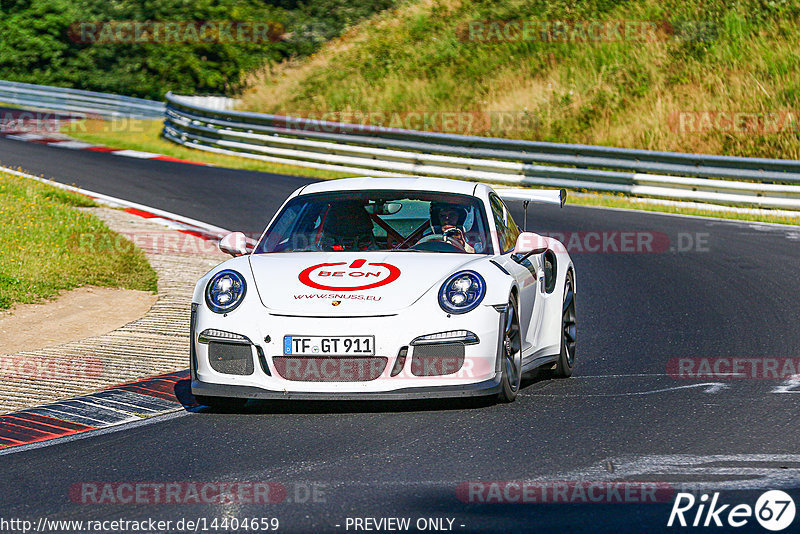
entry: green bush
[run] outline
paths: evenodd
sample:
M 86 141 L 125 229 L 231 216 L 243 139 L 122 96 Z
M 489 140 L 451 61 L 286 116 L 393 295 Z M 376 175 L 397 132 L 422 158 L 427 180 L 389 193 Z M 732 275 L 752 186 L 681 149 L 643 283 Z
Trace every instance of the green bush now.
M 0 0 L 0 79 L 84 89 L 150 98 L 160 100 L 167 91 L 187 94 L 198 93 L 234 93 L 243 87 L 245 74 L 267 63 L 273 63 L 292 56 L 305 56 L 315 51 L 322 42 L 338 34 L 349 25 L 374 12 L 389 6 L 395 0 L 367 0 L 350 7 L 346 0 L 327 0 L 308 4 L 281 0 L 272 3 L 256 0 L 195 0 L 180 2 L 172 0 L 84 0 L 77 2 L 66 0 Z M 96 43 L 76 42 L 75 24 L 99 21 L 267 21 L 285 28 L 283 39 L 265 43 Z

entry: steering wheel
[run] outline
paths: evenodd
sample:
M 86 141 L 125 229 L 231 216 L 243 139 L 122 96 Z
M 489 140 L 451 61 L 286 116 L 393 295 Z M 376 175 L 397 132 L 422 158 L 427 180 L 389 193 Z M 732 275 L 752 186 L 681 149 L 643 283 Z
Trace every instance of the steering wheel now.
M 451 237 L 443 234 L 438 234 L 434 233 L 423 237 L 414 244 L 412 248 L 418 245 L 433 241 L 438 241 L 452 246 L 456 248 L 460 252 L 464 252 L 465 248 L 458 241 Z

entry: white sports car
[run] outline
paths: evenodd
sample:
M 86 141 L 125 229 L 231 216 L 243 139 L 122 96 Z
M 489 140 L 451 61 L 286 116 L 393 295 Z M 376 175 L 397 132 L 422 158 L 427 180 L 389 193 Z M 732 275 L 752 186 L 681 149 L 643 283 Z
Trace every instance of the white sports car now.
M 234 256 L 207 273 L 195 286 L 191 318 L 191 389 L 200 404 L 231 409 L 251 398 L 311 399 L 394 399 L 493 395 L 506 402 L 515 400 L 524 373 L 547 364 L 559 377 L 571 376 L 576 353 L 575 276 L 573 264 L 563 245 L 554 239 L 519 230 L 501 197 L 487 184 L 432 178 L 352 178 L 310 184 L 295 191 L 281 207 L 251 252 L 242 233 L 229 234 L 220 241 L 220 249 Z M 513 191 L 503 196 L 512 200 L 564 204 L 565 191 Z

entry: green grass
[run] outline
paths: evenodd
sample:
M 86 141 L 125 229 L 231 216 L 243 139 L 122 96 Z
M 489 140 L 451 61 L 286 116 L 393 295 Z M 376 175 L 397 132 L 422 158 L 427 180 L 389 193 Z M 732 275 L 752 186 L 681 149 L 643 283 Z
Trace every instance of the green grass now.
M 331 112 L 353 113 L 464 112 L 511 118 L 505 125 L 480 121 L 456 123 L 442 129 L 453 132 L 546 141 L 745 156 L 800 159 L 800 54 L 796 53 L 800 35 L 800 4 L 795 0 L 589 0 L 569 3 L 562 0 L 409 0 L 397 8 L 374 15 L 311 57 L 265 68 L 250 76 L 250 89 L 244 93 L 242 109 L 291 115 Z M 470 39 L 468 23 L 478 21 L 653 22 L 655 39 L 575 41 L 511 40 L 492 42 Z M 679 130 L 678 113 L 706 111 L 767 113 L 793 111 L 796 122 L 777 132 L 755 129 L 734 132 L 719 126 L 706 131 Z
M 630 209 L 655 212 L 737 220 L 792 225 L 800 225 L 800 212 L 794 217 L 756 213 L 741 213 L 733 211 L 726 211 L 708 210 L 689 207 L 639 201 L 635 198 L 615 195 L 586 193 L 568 195 L 567 204 L 589 206 Z
M 108 229 L 97 217 L 74 208 L 96 206 L 89 198 L 28 179 L 0 172 L 0 218 L 4 222 L 0 226 L 0 309 L 7 309 L 16 303 L 32 303 L 55 297 L 62 291 L 85 285 L 115 287 L 156 292 L 157 277 L 142 252 L 129 241 Z
M 136 150 L 161 154 L 172 157 L 223 167 L 325 179 L 346 177 L 355 175 L 346 173 L 313 169 L 303 167 L 264 162 L 252 159 L 213 153 L 185 147 L 167 140 L 161 137 L 163 122 L 159 120 L 129 120 L 118 122 L 90 119 L 85 121 L 71 123 L 61 128 L 61 132 L 81 141 L 122 149 Z

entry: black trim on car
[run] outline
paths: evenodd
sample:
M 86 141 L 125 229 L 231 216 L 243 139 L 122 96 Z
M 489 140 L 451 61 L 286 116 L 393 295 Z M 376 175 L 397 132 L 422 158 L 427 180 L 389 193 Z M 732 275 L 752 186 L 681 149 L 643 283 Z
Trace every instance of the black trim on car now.
M 327 392 L 294 392 L 269 390 L 251 386 L 240 386 L 203 383 L 193 380 L 191 386 L 191 390 L 194 395 L 243 398 L 254 399 L 313 400 L 398 400 L 432 398 L 453 398 L 497 395 L 500 390 L 500 379 L 499 375 L 492 379 L 478 383 L 454 386 L 433 386 L 406 388 L 382 392 L 347 393 Z

